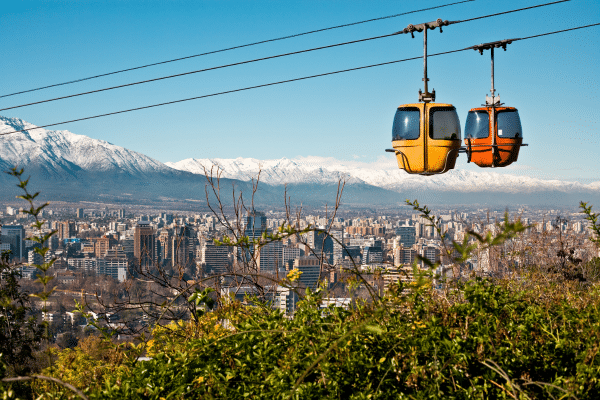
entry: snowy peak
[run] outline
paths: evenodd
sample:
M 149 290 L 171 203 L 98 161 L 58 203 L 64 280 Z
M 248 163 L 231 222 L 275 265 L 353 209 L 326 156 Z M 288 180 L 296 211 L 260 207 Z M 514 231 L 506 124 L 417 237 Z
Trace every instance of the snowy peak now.
M 260 170 L 261 181 L 269 184 L 304 183 L 329 183 L 336 182 L 341 178 L 345 178 L 347 183 L 362 182 L 382 188 L 399 192 L 410 190 L 427 190 L 461 192 L 465 193 L 490 191 L 508 193 L 531 193 L 545 191 L 558 191 L 566 193 L 584 191 L 600 192 L 600 182 L 585 184 L 574 182 L 555 180 L 545 180 L 526 176 L 514 175 L 489 171 L 480 171 L 452 170 L 442 175 L 427 177 L 407 174 L 398 168 L 395 159 L 383 157 L 373 163 L 367 163 L 355 161 L 340 161 L 332 158 L 316 157 L 300 157 L 295 159 L 258 160 L 250 158 L 222 159 L 188 159 L 177 162 L 169 162 L 165 164 L 173 168 L 198 174 L 204 174 L 204 171 L 216 167 L 221 168 L 223 177 L 248 181 L 256 178 Z
M 173 168 L 198 174 L 203 174 L 213 168 L 220 168 L 223 177 L 247 181 L 257 178 L 260 171 L 260 181 L 273 185 L 303 183 L 337 183 L 340 178 L 345 178 L 348 183 L 357 183 L 363 181 L 340 170 L 325 168 L 317 164 L 306 163 L 296 160 L 291 160 L 286 158 L 271 160 L 260 160 L 249 158 L 223 159 L 198 159 L 192 158 L 173 163 L 168 161 L 166 165 Z
M 105 172 L 112 171 L 120 173 L 137 174 L 172 170 L 163 164 L 149 157 L 102 140 L 93 139 L 83 135 L 78 135 L 65 130 L 55 131 L 38 128 L 29 131 L 0 136 L 0 165 L 7 167 L 18 166 L 34 166 L 58 174 L 65 172 L 70 174 L 79 170 L 94 172 Z M 8 118 L 0 116 L 0 133 L 36 128 L 36 126 L 17 118 Z

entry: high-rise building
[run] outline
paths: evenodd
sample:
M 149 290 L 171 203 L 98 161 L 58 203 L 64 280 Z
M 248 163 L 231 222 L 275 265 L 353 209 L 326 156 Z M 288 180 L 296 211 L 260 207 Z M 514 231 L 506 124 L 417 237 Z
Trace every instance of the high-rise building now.
M 413 248 L 404 248 L 402 245 L 394 249 L 394 265 L 398 266 L 399 265 L 412 265 L 416 257 L 417 251 Z
M 150 267 L 155 263 L 156 257 L 156 238 L 154 229 L 148 221 L 138 221 L 134 233 L 134 256 L 137 260 L 137 263 L 142 267 Z
M 19 261 L 26 257 L 27 255 L 24 248 L 25 231 L 22 225 L 5 225 L 1 227 L 0 236 L 0 241 L 4 246 L 4 250 L 10 250 L 11 254 L 10 256 L 10 260 Z
M 253 210 L 248 212 L 244 227 L 244 236 L 248 237 L 250 241 L 260 238 L 264 232 L 268 232 L 267 225 L 267 219 L 264 213 Z M 249 247 L 241 246 L 237 248 L 237 258 L 240 263 L 250 263 L 254 254 L 254 246 L 250 245 Z
M 410 226 L 406 225 L 402 226 L 396 228 L 396 235 L 399 236 L 398 241 L 401 244 L 405 247 L 409 247 L 413 246 L 416 242 L 416 230 L 415 226 Z
M 178 228 L 178 230 L 172 238 L 171 245 L 171 263 L 173 266 L 188 267 L 192 264 L 194 257 L 194 231 L 187 225 Z
M 429 245 L 430 246 L 424 246 L 422 249 L 422 256 L 428 259 L 430 262 L 435 263 L 440 261 L 441 252 L 439 248 L 438 247 Z
M 126 255 L 122 250 L 113 249 L 107 251 L 104 257 L 97 259 L 97 274 L 107 275 L 121 282 L 125 281 L 127 278 L 128 263 Z
M 105 237 L 97 238 L 95 241 L 95 254 L 97 258 L 104 257 L 107 251 L 111 248 L 115 241 L 108 237 L 104 236 Z
M 306 288 L 310 288 L 314 291 L 318 284 L 320 278 L 321 268 L 321 264 L 319 258 L 311 255 L 311 256 L 300 257 L 294 261 L 294 268 L 303 273 L 300 276 L 298 281 L 301 287 Z
M 70 238 L 75 236 L 75 223 L 70 221 L 60 221 L 59 223 L 58 221 L 56 228 L 58 232 L 57 233 L 58 236 L 61 241 L 65 239 Z
M 306 238 L 306 242 L 309 248 L 313 250 L 314 254 L 323 258 L 323 261 L 332 265 L 343 258 L 343 248 L 341 244 L 343 240 L 343 231 L 339 230 L 332 230 L 328 233 L 323 229 L 318 229 L 313 231 L 309 231 Z
M 282 253 L 282 262 L 284 267 L 288 270 L 293 268 L 293 261 L 296 259 L 301 257 L 302 253 L 301 249 L 296 247 L 288 246 L 283 246 Z
M 231 263 L 231 246 L 216 246 L 212 240 L 208 240 L 202 245 L 201 252 L 201 261 L 204 272 L 209 275 L 216 274 L 222 274 L 227 272 Z
M 284 267 L 283 260 L 283 246 L 281 241 L 273 241 L 261 246 L 258 250 L 259 254 L 257 256 L 257 263 L 259 271 L 265 273 L 277 273 L 280 269 Z
M 77 208 L 76 212 L 77 218 L 84 218 L 84 209 L 80 208 Z
M 250 212 L 246 218 L 246 223 L 244 229 L 244 235 L 252 239 L 260 237 L 267 229 L 267 219 L 264 213 L 254 210 Z
M 171 230 L 167 229 L 162 229 L 158 237 L 158 247 L 157 252 L 159 253 L 159 257 L 163 263 L 171 262 L 172 252 L 172 239 Z
M 382 262 L 383 258 L 383 252 L 382 247 L 376 246 L 365 246 L 363 253 L 363 264 L 369 264 L 378 263 Z

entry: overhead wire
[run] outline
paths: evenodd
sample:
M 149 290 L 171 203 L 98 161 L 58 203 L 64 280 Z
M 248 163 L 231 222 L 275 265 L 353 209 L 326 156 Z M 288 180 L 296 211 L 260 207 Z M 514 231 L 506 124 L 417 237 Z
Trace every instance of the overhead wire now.
M 233 63 L 176 74 L 155 78 L 94 90 L 38 101 L 20 105 L 3 108 L 0 111 L 9 110 L 34 105 L 61 100 L 69 98 L 92 94 L 116 89 L 168 79 L 214 70 L 272 59 L 320 50 L 352 44 L 374 40 L 398 35 L 400 33 L 393 33 L 383 35 L 323 46 L 291 52 L 270 56 Z
M 422 59 L 422 55 L 414 57 L 363 66 L 330 72 L 295 78 L 285 80 L 230 90 L 199 96 L 144 106 L 81 118 L 55 123 L 38 126 L 21 130 L 0 133 L 0 136 L 5 135 L 29 131 L 37 129 L 76 122 L 98 118 L 152 108 L 173 104 L 238 92 L 304 80 L 343 73 L 371 68 L 419 59 Z M 526 40 L 539 37 L 571 31 L 592 27 L 600 25 L 600 23 L 595 23 L 587 25 L 545 33 L 511 40 Z M 427 56 L 431 57 L 455 53 L 473 49 L 473 45 L 465 48 L 436 53 Z
M 24 107 L 77 97 L 106 91 L 159 81 L 179 77 L 220 69 L 272 59 L 294 55 L 353 44 L 409 33 L 405 30 L 383 35 L 323 46 L 286 53 L 238 62 L 181 73 L 114 86 L 68 95 L 28 103 L 4 108 L 0 108 L 0 112 Z M 450 24 L 455 24 L 512 13 L 555 4 L 571 1 L 572 0 L 560 0 L 542 4 L 478 17 L 465 20 L 453 21 Z
M 532 9 L 544 6 L 555 4 L 571 1 L 572 0 L 559 0 L 550 3 L 546 3 L 538 5 L 530 6 L 518 9 L 497 13 L 487 15 L 458 21 L 455 21 L 455 23 L 459 23 L 468 22 L 485 18 L 502 15 L 511 13 L 521 11 Z
M 177 58 L 124 69 L 83 78 L 21 91 L 0 96 L 2 98 L 46 89 L 85 81 L 117 74 L 165 64 L 189 59 L 253 46 L 302 36 L 326 31 L 358 25 L 371 22 L 394 18 L 405 15 L 447 7 L 464 3 L 472 2 L 478 0 L 463 0 L 455 2 L 406 12 L 349 23 L 309 31 L 266 40 L 259 41 L 206 52 Z

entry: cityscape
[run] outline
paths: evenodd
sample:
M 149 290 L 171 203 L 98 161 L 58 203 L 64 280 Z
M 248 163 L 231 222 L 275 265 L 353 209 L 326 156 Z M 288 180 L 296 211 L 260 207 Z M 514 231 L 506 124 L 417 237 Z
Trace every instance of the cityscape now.
M 144 269 L 157 269 L 187 282 L 204 280 L 204 284 L 217 288 L 223 296 L 234 295 L 240 301 L 259 294 L 254 286 L 232 277 L 237 272 L 253 272 L 279 281 L 295 270 L 300 271 L 297 290 L 271 285 L 263 298 L 291 317 L 306 287 L 314 291 L 320 285 L 330 293 L 322 304 L 334 303 L 347 306 L 360 291 L 349 290 L 346 280 L 356 271 L 363 272 L 367 282 L 383 292 L 398 280 L 411 281 L 413 264 L 425 268 L 424 258 L 436 264 L 437 276 L 452 276 L 454 262 L 447 250 L 453 241 L 461 243 L 470 230 L 483 235 L 497 232 L 506 215 L 511 220 L 520 220 L 527 228 L 523 237 L 505 243 L 499 251 L 476 251 L 464 264 L 463 277 L 473 273 L 489 276 L 527 265 L 543 256 L 530 251 L 514 251 L 530 241 L 537 240 L 552 246 L 559 240 L 575 251 L 574 256 L 586 261 L 600 255 L 589 239 L 589 222 L 579 210 L 521 207 L 511 213 L 505 210 L 463 206 L 459 207 L 436 208 L 437 218 L 436 226 L 407 205 L 387 215 L 372 211 L 336 210 L 336 216 L 312 212 L 290 218 L 285 211 L 270 211 L 249 210 L 236 216 L 178 211 L 163 212 L 136 207 L 118 208 L 97 205 L 93 208 L 76 208 L 66 205 L 48 207 L 41 213 L 44 220 L 42 233 L 56 232 L 47 243 L 49 250 L 44 261 L 34 250 L 40 244 L 28 239 L 41 233 L 31 228 L 31 216 L 15 205 L 10 205 L 1 214 L 0 250 L 10 252 L 10 261 L 20 265 L 24 280 L 35 280 L 39 271 L 35 265 L 54 259 L 52 272 L 59 289 L 53 296 L 70 305 L 85 292 L 94 305 L 100 292 L 109 299 L 109 288 L 124 287 L 132 280 L 139 279 Z M 60 312 L 58 300 L 43 317 L 50 321 L 73 324 L 73 312 Z M 259 242 L 261 238 L 291 225 L 298 232 L 273 240 Z M 225 236 L 235 241 L 236 236 L 250 238 L 250 245 L 222 245 Z M 117 321 L 122 317 L 112 312 L 111 321 Z M 91 285 L 95 278 L 105 278 Z

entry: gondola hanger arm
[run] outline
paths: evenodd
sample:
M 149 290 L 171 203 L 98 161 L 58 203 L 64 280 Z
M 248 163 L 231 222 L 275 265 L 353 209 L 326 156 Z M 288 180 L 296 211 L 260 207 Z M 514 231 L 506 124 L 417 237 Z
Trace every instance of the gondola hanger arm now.
M 405 34 L 410 33 L 413 39 L 415 31 L 420 32 L 427 28 L 428 29 L 433 30 L 439 27 L 441 33 L 443 32 L 442 27 L 458 22 L 459 21 L 453 21 L 443 20 L 439 17 L 437 20 L 429 22 L 418 24 L 409 24 L 407 27 L 400 31 L 396 32 L 398 34 Z
M 508 44 L 510 44 L 515 41 L 522 40 L 521 38 L 514 38 L 512 39 L 506 39 L 492 42 L 484 43 L 468 47 L 467 49 L 471 49 L 479 51 L 482 55 L 484 50 L 490 50 L 493 48 L 502 48 L 505 52 Z

